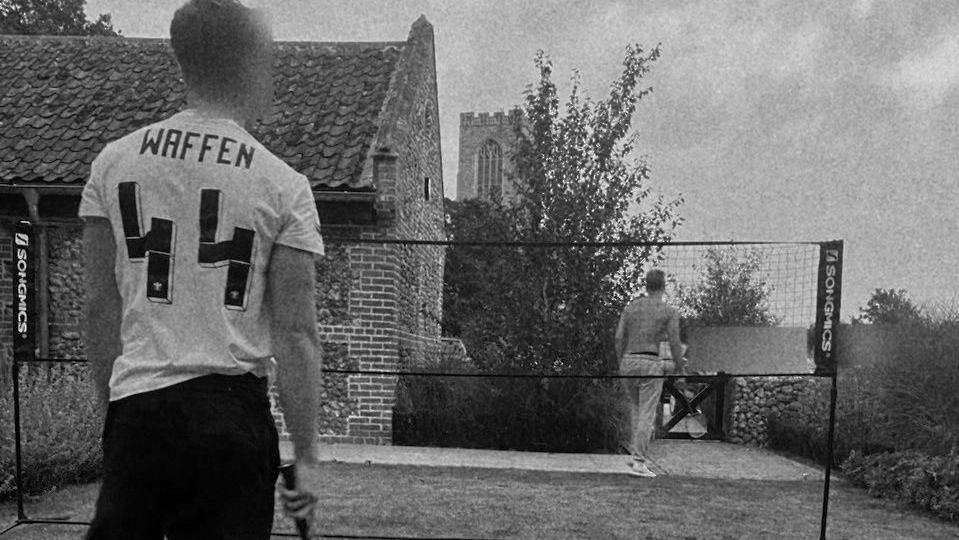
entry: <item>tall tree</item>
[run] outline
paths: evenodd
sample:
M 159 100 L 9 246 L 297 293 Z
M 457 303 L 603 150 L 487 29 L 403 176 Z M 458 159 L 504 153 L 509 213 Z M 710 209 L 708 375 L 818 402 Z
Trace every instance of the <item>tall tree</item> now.
M 605 372 L 614 362 L 613 337 L 619 311 L 638 287 L 644 267 L 657 257 L 657 248 L 617 248 L 564 244 L 616 241 L 667 242 L 680 222 L 677 212 L 681 201 L 652 196 L 647 163 L 634 156 L 637 140 L 631 129 L 637 102 L 650 91 L 638 84 L 659 55 L 658 48 L 648 52 L 635 45 L 627 49 L 621 76 L 613 83 L 608 98 L 596 101 L 581 97 L 579 77 L 574 77 L 571 93 L 561 109 L 549 59 L 540 52 L 535 59 L 539 79 L 527 89 L 523 117 L 516 134 L 519 143 L 511 149 L 518 199 L 512 203 L 465 201 L 447 206 L 449 237 L 459 241 L 505 241 L 498 245 L 457 245 L 448 249 L 444 282 L 444 330 L 461 338 L 479 370 L 488 372 L 581 374 Z M 598 448 L 615 449 L 619 441 L 620 401 L 610 381 L 567 379 L 541 380 L 494 378 L 477 380 L 471 388 L 468 409 L 481 412 L 474 421 L 495 431 L 485 443 L 495 447 L 563 451 L 590 451 Z M 539 242 L 536 246 L 510 244 L 514 242 Z
M 110 14 L 100 14 L 94 22 L 87 20 L 84 10 L 86 0 L 0 0 L 0 34 L 49 35 L 91 35 L 114 36 L 120 35 L 113 27 Z
M 501 291 L 496 290 L 496 284 L 512 275 L 509 257 L 495 256 L 503 251 L 477 246 L 455 246 L 447 251 L 444 280 L 442 329 L 445 335 L 462 336 L 467 329 L 473 337 L 473 343 L 488 342 L 492 337 L 485 330 L 494 330 L 496 326 L 485 319 L 497 311 L 496 306 L 501 300 Z M 512 225 L 505 209 L 500 203 L 479 199 L 456 201 L 446 199 L 445 204 L 447 238 L 452 241 L 509 241 L 513 239 Z
M 759 252 L 738 250 L 731 247 L 726 249 L 709 248 L 706 252 L 699 282 L 679 289 L 681 309 L 692 324 L 711 326 L 774 326 L 780 322 L 770 309 L 769 299 L 772 289 L 761 273 L 762 256 Z
M 677 212 L 682 200 L 652 196 L 646 161 L 634 155 L 638 140 L 632 126 L 637 103 L 652 90 L 639 84 L 661 52 L 631 45 L 626 52 L 621 76 L 612 84 L 608 98 L 596 101 L 582 97 L 580 78 L 574 75 L 570 96 L 561 109 L 549 59 L 540 51 L 534 61 L 539 77 L 526 91 L 523 122 L 518 124 L 513 158 L 518 199 L 511 207 L 494 204 L 464 206 L 458 210 L 472 209 L 450 220 L 469 219 L 475 224 L 470 228 L 454 225 L 453 230 L 463 240 L 488 240 L 491 229 L 508 240 L 550 242 L 668 241 L 681 221 Z M 463 310 L 446 310 L 447 320 L 458 319 L 460 333 L 471 354 L 485 369 L 587 373 L 606 369 L 612 354 L 612 335 L 619 311 L 639 284 L 643 267 L 659 253 L 655 247 L 627 248 L 591 247 L 515 247 L 504 249 L 457 247 L 448 252 L 447 290 L 469 291 L 477 298 L 472 305 L 458 304 Z M 461 272 L 460 257 L 484 259 L 487 272 L 480 275 Z
M 890 289 L 876 288 L 866 305 L 860 308 L 861 316 L 852 319 L 854 324 L 862 323 L 885 324 L 895 324 L 919 320 L 922 310 L 912 302 L 904 289 Z

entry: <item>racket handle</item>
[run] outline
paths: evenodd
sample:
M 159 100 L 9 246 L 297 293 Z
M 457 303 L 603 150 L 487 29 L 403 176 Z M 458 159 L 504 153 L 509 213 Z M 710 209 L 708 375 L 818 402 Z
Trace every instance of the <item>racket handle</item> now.
M 295 465 L 292 463 L 288 463 L 280 466 L 279 470 L 283 478 L 284 482 L 286 488 L 291 490 L 296 489 L 296 482 Z M 300 518 L 296 518 L 294 521 L 299 534 L 302 540 L 308 540 L 309 536 L 309 525 L 306 519 Z

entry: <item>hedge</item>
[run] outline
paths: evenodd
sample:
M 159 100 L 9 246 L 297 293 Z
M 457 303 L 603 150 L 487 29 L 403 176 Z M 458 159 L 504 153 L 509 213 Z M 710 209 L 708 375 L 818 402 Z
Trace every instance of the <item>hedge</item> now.
M 626 418 L 625 402 L 618 384 L 608 381 L 544 380 L 538 379 L 406 377 L 400 377 L 399 395 L 393 418 L 393 443 L 401 445 L 563 452 L 617 452 L 622 445 Z
M 21 374 L 21 409 L 23 476 L 25 494 L 36 494 L 48 491 L 67 484 L 88 482 L 97 478 L 101 469 L 102 455 L 100 442 L 102 427 L 86 366 L 56 366 L 48 368 L 33 369 Z M 0 396 L 0 499 L 8 498 L 16 492 L 12 389 L 6 386 Z
M 951 310 L 939 315 L 927 316 L 895 328 L 900 338 L 894 341 L 893 349 L 884 362 L 866 363 L 839 371 L 833 463 L 844 475 L 876 496 L 907 501 L 954 522 L 959 514 L 959 394 L 955 390 L 959 385 L 959 311 Z M 826 464 L 827 453 L 829 386 L 825 379 L 821 384 L 807 385 L 794 406 L 779 414 L 768 417 L 769 443 L 771 447 L 814 459 L 821 464 Z
M 842 466 L 844 476 L 856 484 L 867 489 L 869 493 L 876 497 L 902 500 L 928 510 L 949 521 L 959 522 L 959 454 L 940 456 L 929 456 L 917 451 L 905 451 L 866 455 L 854 451 Z

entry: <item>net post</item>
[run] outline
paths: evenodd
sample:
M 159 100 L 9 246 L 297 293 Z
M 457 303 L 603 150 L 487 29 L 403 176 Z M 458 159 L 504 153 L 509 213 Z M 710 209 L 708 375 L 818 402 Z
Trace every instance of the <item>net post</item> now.
M 726 393 L 730 379 L 729 375 L 723 371 L 718 371 L 718 381 L 716 389 L 715 400 L 714 422 L 718 430 L 717 437 L 719 441 L 726 441 L 726 427 L 725 422 L 727 418 L 726 409 Z
M 35 273 L 33 253 L 34 249 L 32 224 L 28 221 L 19 221 L 15 224 L 12 251 L 14 258 L 14 273 L 12 297 L 14 301 L 13 332 L 13 353 L 12 364 L 15 461 L 15 480 L 17 492 L 17 504 L 18 522 L 28 520 L 24 508 L 22 457 L 22 432 L 20 418 L 20 383 L 19 379 L 20 365 L 24 358 L 28 361 L 35 357 L 34 310 L 34 277 Z
M 827 446 L 827 459 L 825 473 L 821 519 L 820 534 L 820 539 L 825 540 L 826 536 L 831 475 L 834 456 L 834 437 L 836 417 L 837 391 L 837 374 L 834 370 L 830 377 L 831 382 L 830 399 L 830 407 Z
M 820 530 L 820 539 L 825 540 L 826 536 L 831 478 L 834 459 L 834 446 L 838 384 L 836 351 L 838 346 L 838 329 L 840 322 L 840 316 L 842 281 L 842 268 L 844 260 L 844 245 L 842 240 L 821 243 L 818 269 L 817 300 L 815 331 L 816 342 L 815 357 L 815 374 L 828 375 L 830 379 L 830 398 L 827 449 Z
M 19 375 L 19 362 L 18 355 L 14 354 L 12 365 L 13 389 L 13 402 L 15 453 L 15 482 L 17 494 L 16 498 L 18 521 L 22 521 L 27 519 L 24 508 L 23 484 L 22 473 L 22 452 L 20 410 Z

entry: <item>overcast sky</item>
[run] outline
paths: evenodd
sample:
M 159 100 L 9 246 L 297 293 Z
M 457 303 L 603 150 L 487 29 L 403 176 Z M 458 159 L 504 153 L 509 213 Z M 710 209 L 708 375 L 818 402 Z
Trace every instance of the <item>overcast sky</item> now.
M 446 196 L 455 197 L 459 112 L 504 110 L 521 103 L 523 90 L 535 77 L 531 58 L 541 48 L 552 57 L 557 81 L 566 82 L 572 69 L 580 69 L 587 93 L 600 98 L 619 71 L 623 52 L 628 43 L 662 44 L 663 54 L 647 81 L 654 91 L 637 109 L 635 128 L 651 163 L 653 188 L 666 196 L 684 194 L 682 240 L 846 240 L 844 315 L 853 315 L 875 287 L 904 288 L 919 302 L 959 301 L 959 5 L 955 0 L 928 1 L 836 0 L 820 2 L 777 1 L 579 1 L 278 0 L 246 2 L 270 8 L 277 40 L 378 41 L 405 40 L 412 22 L 423 13 L 435 27 Z M 111 13 L 116 28 L 129 37 L 166 37 L 172 13 L 183 1 L 88 0 L 87 14 Z

